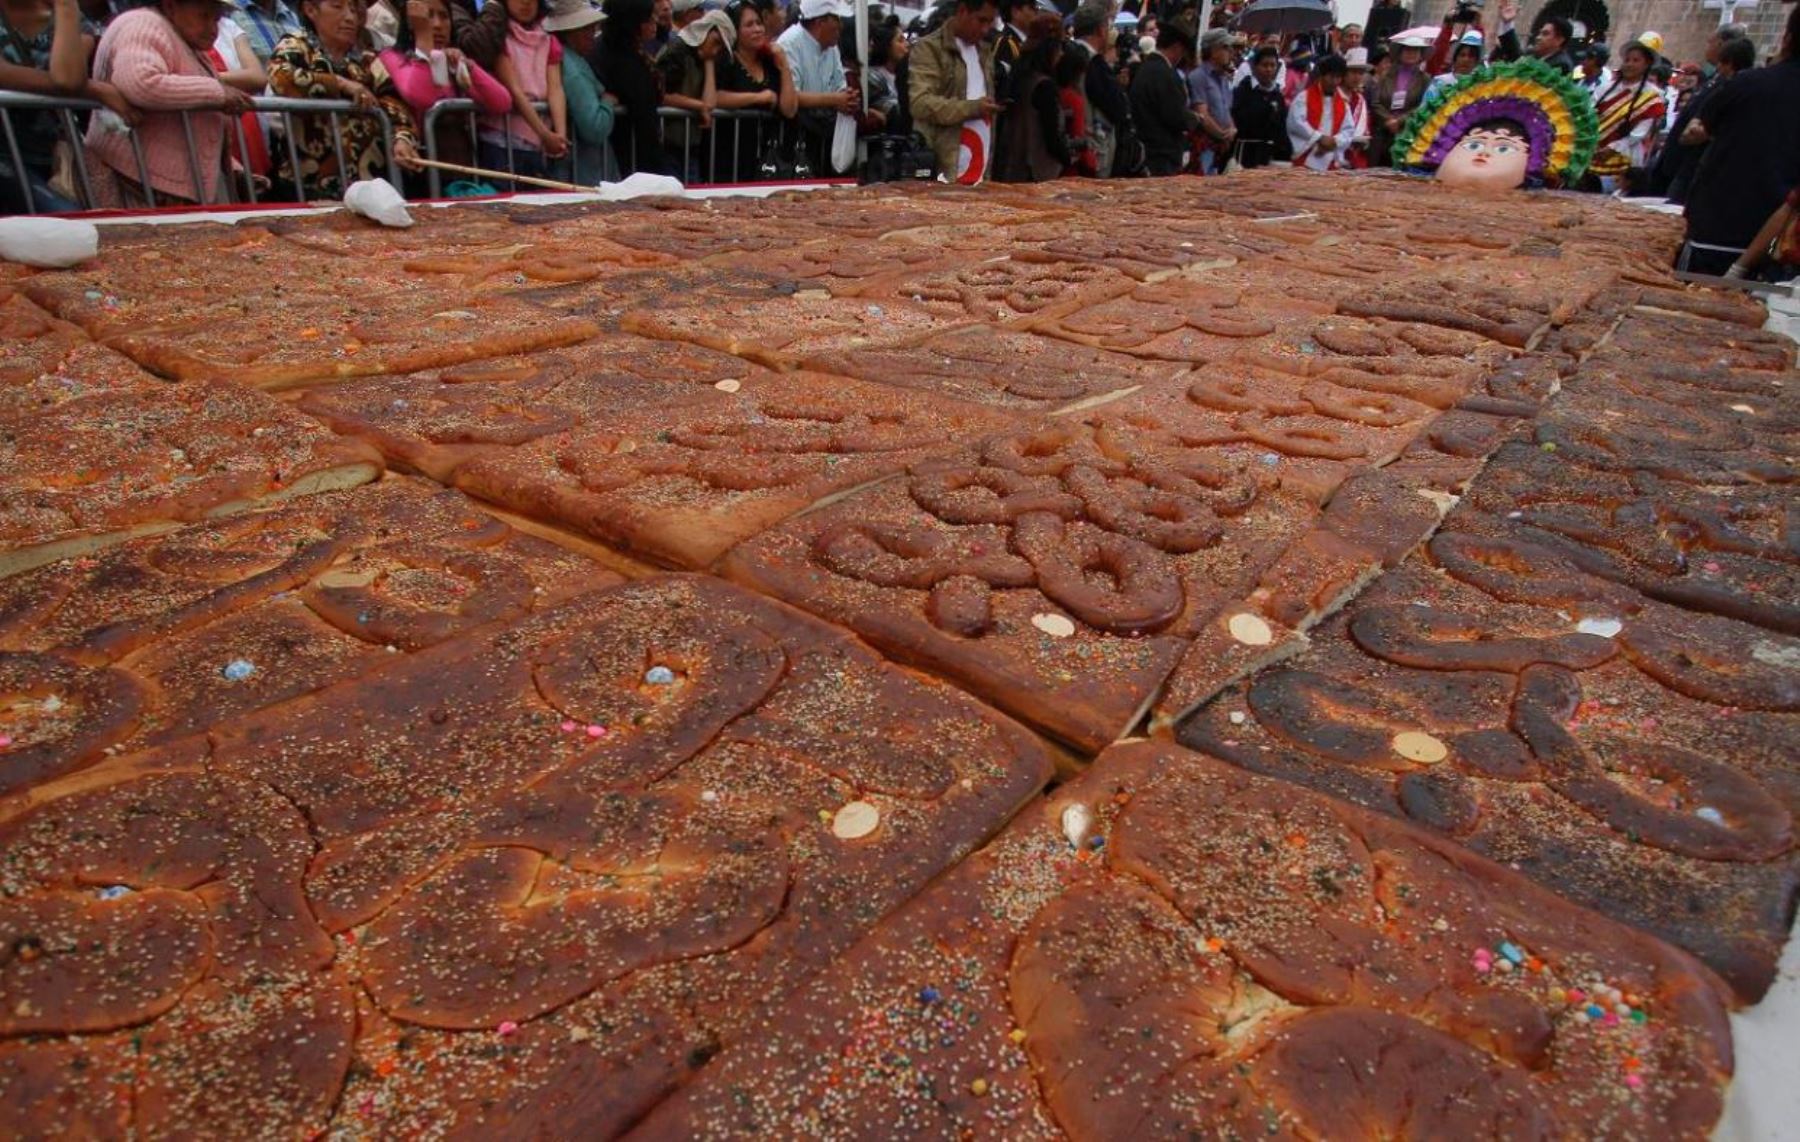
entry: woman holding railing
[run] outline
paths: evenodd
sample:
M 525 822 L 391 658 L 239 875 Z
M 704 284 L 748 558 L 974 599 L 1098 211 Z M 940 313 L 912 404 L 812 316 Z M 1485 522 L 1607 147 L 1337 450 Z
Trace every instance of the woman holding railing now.
M 446 99 L 472 99 L 479 111 L 500 116 L 511 108 L 511 94 L 502 83 L 478 63 L 450 45 L 452 21 L 448 0 L 407 0 L 404 22 L 398 26 L 395 44 L 377 57 L 411 112 L 415 139 L 426 140 L 426 115 L 433 106 Z M 433 126 L 438 160 L 470 166 L 476 158 L 470 139 L 470 121 L 467 113 L 441 116 Z
M 596 48 L 598 29 L 605 16 L 596 0 L 552 0 L 551 13 L 543 25 L 563 43 L 563 80 L 569 130 L 575 144 L 572 156 L 565 156 L 551 168 L 552 177 L 586 186 L 618 179 L 618 169 L 612 157 L 610 142 L 616 116 L 616 99 L 609 96 L 587 59 Z
M 753 181 L 761 176 L 765 157 L 779 161 L 785 127 L 798 112 L 798 96 L 788 61 L 767 35 L 763 15 L 755 0 L 732 0 L 723 11 L 736 27 L 734 51 L 720 67 L 717 78 L 717 105 L 728 110 L 761 111 L 782 117 L 777 121 L 758 119 L 734 123 L 736 168 L 732 176 L 737 182 Z
M 135 132 L 115 113 L 105 110 L 92 116 L 84 141 L 96 207 L 148 206 L 144 177 L 159 206 L 230 201 L 225 164 L 225 139 L 230 117 L 251 109 L 251 96 L 223 82 L 204 54 L 217 37 L 220 6 L 215 0 L 163 0 L 122 14 L 112 21 L 99 42 L 93 68 L 94 78 L 113 85 L 142 115 Z
M 103 100 L 108 108 L 135 121 L 137 113 L 113 86 L 88 78 L 88 61 L 94 42 L 84 31 L 77 0 L 0 0 L 0 89 L 51 97 L 84 97 Z M 52 212 L 80 209 L 71 196 L 74 189 L 57 178 L 60 167 L 65 171 L 70 161 L 58 112 L 50 110 L 12 110 L 8 117 L 16 150 L 0 149 L 0 208 L 10 212 L 29 210 Z M 22 171 L 12 170 L 15 157 L 24 166 Z M 33 200 L 27 208 L 26 193 Z
M 306 30 L 282 39 L 271 56 L 269 66 L 270 88 L 275 95 L 289 98 L 350 101 L 362 114 L 295 113 L 291 144 L 300 161 L 298 196 L 303 200 L 340 197 L 350 182 L 389 175 L 380 118 L 367 112 L 384 111 L 392 124 L 395 160 L 403 167 L 415 170 L 417 157 L 411 110 L 397 93 L 384 65 L 360 45 L 365 11 L 363 0 L 304 0 L 300 15 Z M 278 151 L 273 164 L 291 188 L 294 176 L 291 160 Z

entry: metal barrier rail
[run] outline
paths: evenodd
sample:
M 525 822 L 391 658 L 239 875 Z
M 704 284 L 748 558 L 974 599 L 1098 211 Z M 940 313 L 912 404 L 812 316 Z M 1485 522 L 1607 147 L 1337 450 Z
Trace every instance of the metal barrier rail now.
M 347 100 L 322 100 L 265 96 L 252 99 L 253 110 L 259 113 L 276 113 L 282 115 L 284 136 L 294 178 L 293 185 L 301 200 L 305 201 L 293 120 L 295 114 L 329 114 L 340 179 L 347 187 L 350 168 L 345 160 L 340 115 L 345 114 L 370 116 L 376 119 L 382 131 L 384 154 L 388 169 L 388 181 L 397 188 L 403 186 L 400 168 L 394 156 L 394 129 L 390 116 L 379 106 L 364 109 Z M 248 154 L 241 116 L 233 116 L 233 122 L 243 153 Z M 250 202 L 256 202 L 253 181 L 248 179 Z
M 784 146 L 793 122 L 761 109 L 714 109 L 712 129 L 698 130 L 698 115 L 683 109 L 660 106 L 658 139 L 666 145 L 672 123 L 682 123 L 681 172 L 684 181 L 697 174 L 701 182 L 737 181 L 742 165 L 745 124 L 755 125 L 759 142 L 767 125 L 778 127 Z M 26 213 L 37 214 L 40 208 L 25 163 L 13 114 L 44 111 L 54 114 L 71 149 L 80 207 L 95 205 L 79 116 L 104 112 L 104 105 L 92 100 L 0 91 L 0 125 Z M 328 115 L 339 172 L 348 175 L 341 117 L 347 115 L 373 116 L 380 123 L 390 183 L 403 187 L 401 170 L 393 155 L 394 127 L 382 108 L 363 109 L 348 101 L 259 96 L 251 100 L 253 113 L 281 117 L 281 139 L 267 138 L 273 168 L 280 168 L 273 153 L 281 142 L 299 199 L 306 202 L 295 125 L 296 116 Z M 421 121 L 422 148 L 429 159 L 438 159 L 437 132 L 442 115 L 465 114 L 472 149 L 477 145 L 476 104 L 470 99 L 445 99 L 428 108 Z M 205 112 L 180 110 L 187 161 L 196 203 L 210 204 L 201 164 L 191 115 Z M 158 205 L 138 131 L 127 128 L 140 186 L 149 207 Z M 243 115 L 230 115 L 228 147 L 234 138 L 238 153 L 247 158 L 250 153 Z M 731 124 L 730 165 L 721 177 L 719 137 L 724 124 Z M 430 196 L 442 197 L 442 175 L 435 169 L 427 174 Z M 624 131 L 631 169 L 638 167 L 635 133 Z M 245 177 L 242 188 L 249 203 L 259 202 L 254 178 Z M 577 168 L 578 144 L 572 133 L 567 161 L 572 172 Z M 704 167 L 695 166 L 696 142 L 703 137 L 706 150 Z M 518 173 L 510 138 L 506 146 L 508 174 Z M 224 185 L 225 202 L 237 201 L 233 184 Z M 548 114 L 548 104 L 538 103 L 538 111 Z
M 731 178 L 718 178 L 718 131 L 683 130 L 682 171 L 685 180 L 689 172 L 696 170 L 693 164 L 695 135 L 704 134 L 707 140 L 707 161 L 701 181 L 735 181 L 740 166 L 744 123 L 786 123 L 781 117 L 771 112 L 755 109 L 716 109 L 711 113 L 714 123 L 732 123 Z M 435 161 L 439 158 L 438 129 L 440 116 L 460 113 L 466 117 L 472 150 L 478 144 L 475 115 L 481 111 L 473 99 L 442 99 L 426 110 L 421 123 L 422 142 L 426 157 Z M 666 144 L 671 121 L 690 126 L 698 122 L 698 115 L 685 109 L 658 107 L 659 139 Z M 636 136 L 627 129 L 622 134 L 627 144 L 626 153 L 633 169 L 637 169 Z M 434 197 L 442 197 L 442 175 L 434 168 L 428 175 L 429 194 Z M 506 147 L 506 172 L 515 176 L 518 172 L 510 137 Z M 576 139 L 570 131 L 568 161 L 571 171 L 578 169 Z M 548 104 L 540 102 L 533 105 L 542 114 L 548 114 Z M 621 132 L 615 131 L 614 140 L 620 138 Z
M 82 206 L 94 207 L 94 197 L 77 115 L 104 112 L 104 105 L 92 100 L 0 91 L 0 126 L 27 214 L 39 213 L 23 158 L 13 117 L 14 112 L 45 111 L 57 114 L 73 155 L 73 166 Z M 357 115 L 375 117 L 381 128 L 390 181 L 400 186 L 399 168 L 393 156 L 394 132 L 390 117 L 379 107 L 364 109 L 347 100 L 320 100 L 278 97 L 259 97 L 251 99 L 253 113 L 280 115 L 294 188 L 304 202 L 304 183 L 295 132 L 295 115 L 329 115 L 339 172 L 349 173 L 344 150 L 341 115 Z M 200 111 L 179 111 L 195 202 L 210 203 L 191 116 Z M 148 206 L 158 205 L 138 131 L 127 129 L 140 184 Z M 249 149 L 242 115 L 232 114 L 229 126 L 241 155 L 248 157 Z M 249 203 L 258 202 L 253 178 L 243 180 Z M 229 196 L 233 189 L 228 183 L 224 191 Z
M 438 121 L 444 114 L 463 114 L 468 129 L 471 153 L 475 153 L 479 143 L 476 115 L 483 113 L 474 100 L 465 98 L 449 98 L 439 100 L 427 109 L 421 121 L 422 143 L 425 155 L 430 160 L 437 161 L 439 157 L 437 135 Z M 430 198 L 443 197 L 441 172 L 434 168 L 427 171 Z M 506 172 L 510 175 L 518 175 L 511 135 L 506 134 Z M 577 169 L 578 141 L 571 130 L 568 139 L 569 149 L 566 160 L 572 172 Z M 542 117 L 549 114 L 549 103 L 540 101 L 532 104 Z
M 684 131 L 681 159 L 681 175 L 685 182 L 694 167 L 692 154 L 695 134 L 702 133 L 706 136 L 707 159 L 701 182 L 737 181 L 737 173 L 741 168 L 742 138 L 745 123 L 757 124 L 760 139 L 762 124 L 772 124 L 779 128 L 784 138 L 794 122 L 775 113 L 758 109 L 730 109 L 716 108 L 710 113 L 715 125 L 713 129 L 701 132 L 691 129 Z M 666 149 L 670 121 L 682 121 L 690 125 L 698 122 L 698 114 L 683 109 L 663 106 L 658 108 L 659 138 Z M 720 179 L 718 163 L 718 126 L 721 122 L 732 125 L 731 177 Z M 628 132 L 633 169 L 637 169 L 636 135 Z

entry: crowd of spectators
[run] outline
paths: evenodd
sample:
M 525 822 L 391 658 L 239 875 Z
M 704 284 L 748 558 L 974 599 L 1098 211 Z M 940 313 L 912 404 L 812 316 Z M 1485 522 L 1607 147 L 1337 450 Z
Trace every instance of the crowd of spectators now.
M 1041 0 L 947 0 L 909 27 L 874 6 L 860 60 L 850 0 L 148 0 L 115 9 L 115 0 L 0 0 L 0 89 L 92 101 L 73 140 L 58 112 L 16 107 L 8 115 L 18 153 L 0 156 L 0 206 L 55 211 L 163 203 L 338 198 L 350 182 L 401 168 L 408 193 L 425 193 L 421 157 L 508 175 L 450 186 L 451 193 L 516 189 L 512 175 L 589 184 L 642 170 L 711 183 L 843 174 L 844 132 L 916 155 L 925 170 L 949 180 L 1040 181 L 1062 177 L 1215 176 L 1280 162 L 1324 170 L 1388 166 L 1395 136 L 1429 92 L 1489 62 L 1532 56 L 1568 75 L 1594 99 L 1600 144 L 1580 190 L 1666 196 L 1687 206 L 1699 269 L 1729 269 L 1800 183 L 1800 65 L 1793 22 L 1779 56 L 1762 67 L 1741 26 L 1721 26 L 1700 60 L 1674 64 L 1653 31 L 1611 50 L 1552 14 L 1523 30 L 1516 0 L 1502 0 L 1486 30 L 1479 9 L 1461 5 L 1434 32 L 1402 31 L 1392 19 L 1375 37 L 1353 24 L 1312 35 L 1249 40 L 1224 26 L 1200 31 L 1193 0 L 1087 0 L 1068 12 Z M 330 115 L 251 102 L 258 95 L 333 101 L 352 112 Z M 72 185 L 73 148 L 81 148 L 89 185 Z

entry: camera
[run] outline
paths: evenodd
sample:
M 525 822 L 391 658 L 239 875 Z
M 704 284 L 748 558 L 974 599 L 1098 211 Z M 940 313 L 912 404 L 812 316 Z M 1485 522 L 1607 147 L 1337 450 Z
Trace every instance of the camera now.
M 1476 24 L 1480 22 L 1481 14 L 1481 3 L 1476 0 L 1460 0 L 1451 18 L 1451 22 L 1457 24 Z

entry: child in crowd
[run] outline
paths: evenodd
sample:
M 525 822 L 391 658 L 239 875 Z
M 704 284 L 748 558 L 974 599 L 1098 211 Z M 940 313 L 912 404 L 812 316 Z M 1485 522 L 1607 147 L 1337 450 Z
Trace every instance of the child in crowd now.
M 1085 92 L 1088 56 L 1083 50 L 1066 50 L 1055 66 L 1054 78 L 1061 108 L 1063 133 L 1072 143 L 1080 143 L 1089 139 L 1088 103 Z M 1098 175 L 1096 152 L 1091 146 L 1077 146 L 1072 149 L 1070 161 L 1063 174 L 1094 177 Z
M 547 159 L 560 159 L 568 152 L 566 100 L 561 78 L 563 49 L 560 42 L 542 26 L 547 12 L 543 0 L 504 0 L 508 21 L 507 39 L 496 65 L 495 74 L 511 95 L 512 109 L 507 115 L 484 115 L 479 132 L 480 165 L 491 170 L 507 170 L 510 143 L 513 174 L 543 177 L 547 170 Z M 551 121 L 547 124 L 533 103 L 547 102 Z

